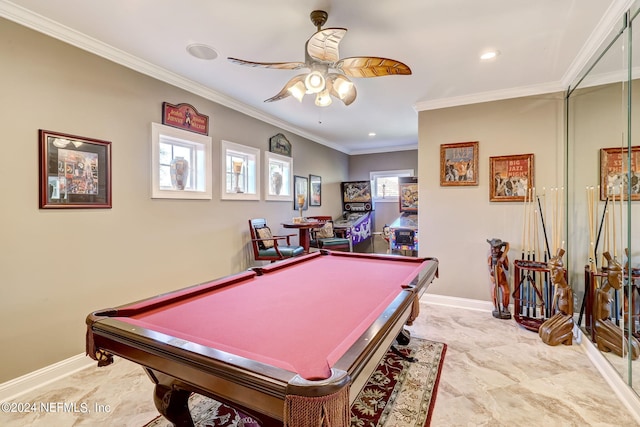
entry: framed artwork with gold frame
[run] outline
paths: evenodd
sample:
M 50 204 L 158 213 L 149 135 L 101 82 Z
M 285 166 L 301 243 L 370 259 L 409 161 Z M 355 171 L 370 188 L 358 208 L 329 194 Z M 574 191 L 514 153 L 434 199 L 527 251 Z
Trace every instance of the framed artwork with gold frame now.
M 534 187 L 534 154 L 523 154 L 521 155 L 497 156 L 489 158 L 490 162 L 490 201 L 495 202 L 524 202 L 529 189 Z
M 600 200 L 605 200 L 610 196 L 615 196 L 618 201 L 622 192 L 624 201 L 628 199 L 629 183 L 627 178 L 629 159 L 629 152 L 628 148 L 617 147 L 615 148 L 602 148 L 600 151 Z M 632 146 L 631 151 L 631 200 L 636 201 L 640 200 L 640 146 Z
M 475 142 L 469 142 L 446 144 L 440 144 L 440 186 L 478 186 L 478 152 L 479 144 L 476 140 Z

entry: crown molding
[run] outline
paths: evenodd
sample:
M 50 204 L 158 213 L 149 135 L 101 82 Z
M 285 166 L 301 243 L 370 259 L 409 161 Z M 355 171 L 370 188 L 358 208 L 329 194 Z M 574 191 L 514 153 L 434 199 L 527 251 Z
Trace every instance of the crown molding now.
M 39 32 L 128 68 L 187 91 L 234 110 L 320 144 L 344 153 L 349 154 L 348 150 L 343 147 L 300 129 L 292 125 L 227 96 L 179 75 L 157 66 L 100 41 L 12 3 L 5 0 L 0 0 L 0 16 Z
M 420 102 L 414 104 L 414 108 L 417 112 L 481 103 L 530 96 L 546 94 L 563 91 L 565 88 L 561 82 L 554 82 L 542 84 L 494 91 L 483 92 L 456 97 L 444 98 Z
M 587 39 L 585 43 L 570 65 L 562 79 L 562 84 L 565 89 L 580 76 L 580 74 L 588 64 L 590 59 L 594 57 L 601 48 L 603 43 L 609 35 L 614 27 L 616 21 L 620 21 L 623 15 L 631 6 L 635 0 L 614 0 L 610 5 L 593 31 Z

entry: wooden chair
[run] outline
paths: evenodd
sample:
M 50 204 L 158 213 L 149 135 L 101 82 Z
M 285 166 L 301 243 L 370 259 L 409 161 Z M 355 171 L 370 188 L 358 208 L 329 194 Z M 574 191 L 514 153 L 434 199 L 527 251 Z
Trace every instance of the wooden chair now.
M 324 223 L 323 227 L 310 230 L 311 237 L 310 246 L 320 249 L 335 250 L 345 250 L 350 252 L 352 248 L 350 239 L 346 238 L 346 234 L 345 230 L 336 230 L 333 226 L 333 221 L 331 216 L 312 216 L 307 218 Z
M 268 261 L 273 262 L 287 258 L 302 255 L 304 251 L 302 246 L 291 245 L 290 241 L 290 237 L 295 236 L 295 234 L 280 236 L 273 236 L 269 227 L 268 227 L 264 218 L 248 219 L 251 236 L 251 240 L 255 261 Z

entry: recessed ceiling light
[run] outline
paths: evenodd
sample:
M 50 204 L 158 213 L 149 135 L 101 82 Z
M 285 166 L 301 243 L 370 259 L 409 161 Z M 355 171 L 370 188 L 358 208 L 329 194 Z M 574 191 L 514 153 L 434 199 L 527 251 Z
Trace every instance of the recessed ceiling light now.
M 197 58 L 207 60 L 212 60 L 218 57 L 218 54 L 215 49 L 211 47 L 204 44 L 195 43 L 187 46 L 186 49 L 191 55 Z
M 501 53 L 500 52 L 496 50 L 491 50 L 493 51 L 488 51 L 481 54 L 480 57 L 481 60 L 488 60 L 493 59 L 499 55 Z
M 374 132 L 369 132 L 368 136 L 372 137 L 376 136 L 376 133 Z

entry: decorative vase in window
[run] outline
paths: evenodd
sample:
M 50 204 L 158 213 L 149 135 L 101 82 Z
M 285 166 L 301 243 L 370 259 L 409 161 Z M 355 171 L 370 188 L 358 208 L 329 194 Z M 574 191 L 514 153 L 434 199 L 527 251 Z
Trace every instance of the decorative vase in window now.
M 281 190 L 282 188 L 283 180 L 282 175 L 278 172 L 277 171 L 272 173 L 271 180 L 272 187 L 273 189 L 273 193 L 276 195 L 280 195 Z
M 189 162 L 182 157 L 175 157 L 170 164 L 170 170 L 171 182 L 174 189 L 180 190 L 184 190 L 186 186 L 187 181 L 189 174 Z

